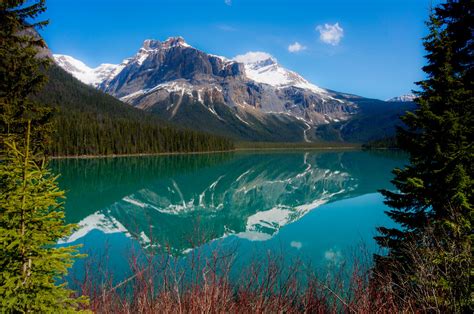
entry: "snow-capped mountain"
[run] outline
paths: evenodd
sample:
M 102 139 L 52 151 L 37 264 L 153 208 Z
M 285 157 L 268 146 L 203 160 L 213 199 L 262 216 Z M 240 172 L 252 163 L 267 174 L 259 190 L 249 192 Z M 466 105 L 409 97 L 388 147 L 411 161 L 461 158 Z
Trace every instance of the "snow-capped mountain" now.
M 84 83 L 92 86 L 97 87 L 103 82 L 114 76 L 123 69 L 123 65 L 106 64 L 102 64 L 95 68 L 91 68 L 86 65 L 82 62 L 70 56 L 58 54 L 54 54 L 53 57 L 56 63 L 65 70 Z
M 412 94 L 407 94 L 399 96 L 398 96 L 385 100 L 388 102 L 412 102 L 416 99 L 416 95 Z
M 82 81 L 92 85 L 138 108 L 155 113 L 168 120 L 200 130 L 249 140 L 311 141 L 315 136 L 316 127 L 320 125 L 348 120 L 358 109 L 357 105 L 343 96 L 310 83 L 298 74 L 282 67 L 271 55 L 260 52 L 253 52 L 230 59 L 206 53 L 197 49 L 186 43 L 182 37 L 172 37 L 164 41 L 146 40 L 136 54 L 117 65 L 105 65 L 92 69 L 70 57 L 62 56 L 55 56 L 56 63 Z

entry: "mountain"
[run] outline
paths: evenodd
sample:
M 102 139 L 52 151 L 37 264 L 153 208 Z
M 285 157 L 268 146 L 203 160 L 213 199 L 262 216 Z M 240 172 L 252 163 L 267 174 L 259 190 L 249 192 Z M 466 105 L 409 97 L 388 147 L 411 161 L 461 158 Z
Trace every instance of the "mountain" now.
M 46 45 L 37 51 L 36 58 L 47 58 L 55 60 L 57 64 L 53 64 L 42 71 L 47 79 L 43 87 L 38 92 L 30 94 L 31 99 L 51 106 L 52 112 L 52 122 L 55 131 L 52 135 L 49 147 L 49 153 L 54 156 L 104 155 L 121 154 L 144 154 L 219 151 L 225 151 L 234 149 L 234 142 L 230 139 L 216 135 L 174 126 L 156 116 L 133 107 L 91 86 L 107 80 L 120 71 L 119 66 L 104 64 L 94 69 L 87 67 L 84 63 L 67 56 L 58 55 L 54 56 L 48 46 Z M 42 38 L 34 28 L 29 28 L 23 33 L 36 39 Z M 87 83 L 81 82 L 78 77 Z
M 416 95 L 412 94 L 407 94 L 399 96 L 398 96 L 385 100 L 388 102 L 412 102 L 416 99 Z
M 89 68 L 73 58 L 62 55 L 53 56 L 57 63 L 77 78 L 135 107 L 155 114 L 172 123 L 194 129 L 228 136 L 241 140 L 264 141 L 314 141 L 332 139 L 344 141 L 349 139 L 344 131 L 345 125 L 363 113 L 360 103 L 365 103 L 366 98 L 325 89 L 312 84 L 298 74 L 284 68 L 269 54 L 262 52 L 251 52 L 231 59 L 206 53 L 191 46 L 180 37 L 172 37 L 163 42 L 156 40 L 146 40 L 136 54 L 117 65 L 102 65 L 94 69 Z M 377 134 L 369 127 L 366 133 L 372 133 L 359 139 L 363 141 Z M 393 130 L 395 122 L 388 118 L 389 124 L 387 128 Z M 378 106 L 387 107 L 387 102 L 377 101 Z

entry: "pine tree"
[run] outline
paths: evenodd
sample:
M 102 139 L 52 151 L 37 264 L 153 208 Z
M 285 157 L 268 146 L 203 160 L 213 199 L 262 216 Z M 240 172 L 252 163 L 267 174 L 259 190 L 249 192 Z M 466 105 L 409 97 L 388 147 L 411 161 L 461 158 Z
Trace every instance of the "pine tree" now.
M 44 0 L 31 1 L 19 0 L 0 1 L 0 117 L 0 135 L 14 137 L 18 144 L 23 142 L 28 120 L 32 123 L 31 146 L 35 156 L 44 151 L 49 144 L 49 135 L 52 129 L 52 110 L 49 106 L 33 101 L 28 97 L 39 91 L 45 81 L 45 75 L 39 70 L 47 67 L 50 62 L 48 58 L 39 56 L 45 47 L 45 43 L 38 35 L 35 29 L 47 26 L 47 21 L 31 23 L 39 14 L 45 11 Z
M 393 182 L 398 191 L 382 191 L 388 205 L 392 208 L 387 214 L 399 224 L 399 228 L 379 228 L 381 235 L 375 238 L 381 246 L 388 249 L 388 256 L 376 256 L 376 270 L 382 274 L 392 276 L 398 284 L 410 282 L 411 287 L 431 289 L 435 292 L 427 302 L 438 308 L 454 311 L 466 310 L 470 302 L 470 277 L 472 273 L 471 250 L 473 219 L 474 122 L 473 113 L 474 104 L 473 59 L 474 7 L 472 0 L 450 0 L 434 9 L 428 22 L 429 34 L 424 40 L 427 64 L 423 69 L 428 78 L 418 83 L 422 90 L 417 93 L 417 109 L 401 118 L 407 127 L 397 130 L 398 145 L 410 155 L 410 164 L 403 169 L 396 169 Z M 426 262 L 432 266 L 428 279 L 421 275 L 418 256 L 431 257 Z M 408 291 L 399 291 L 402 295 Z
M 43 313 L 57 311 L 65 312 L 74 311 L 85 299 L 72 299 L 73 292 L 67 289 L 65 283 L 60 283 L 77 254 L 77 247 L 56 247 L 57 241 L 71 233 L 73 226 L 64 224 L 64 214 L 63 203 L 58 200 L 63 198 L 64 192 L 59 189 L 56 182 L 56 177 L 51 174 L 44 161 L 40 165 L 31 157 L 30 142 L 30 129 L 28 125 L 24 149 L 20 151 L 15 142 L 6 141 L 5 145 L 7 149 L 2 155 L 0 166 L 1 191 L 0 198 L 0 247 L 0 306 L 3 312 L 39 312 Z
M 40 89 L 45 78 L 40 70 L 49 64 L 48 60 L 40 56 L 44 43 L 37 35 L 35 27 L 46 26 L 46 22 L 27 24 L 45 10 L 44 1 L 16 1 L 8 0 L 0 2 L 0 170 L 0 302 L 1 312 L 13 313 L 22 312 L 48 313 L 56 311 L 65 312 L 76 310 L 84 300 L 74 298 L 62 280 L 76 255 L 76 247 L 60 248 L 56 247 L 57 241 L 70 233 L 73 226 L 64 224 L 64 211 L 59 200 L 64 194 L 57 186 L 56 179 L 48 170 L 45 160 L 45 151 L 51 131 L 51 110 L 48 106 L 31 100 L 30 96 Z

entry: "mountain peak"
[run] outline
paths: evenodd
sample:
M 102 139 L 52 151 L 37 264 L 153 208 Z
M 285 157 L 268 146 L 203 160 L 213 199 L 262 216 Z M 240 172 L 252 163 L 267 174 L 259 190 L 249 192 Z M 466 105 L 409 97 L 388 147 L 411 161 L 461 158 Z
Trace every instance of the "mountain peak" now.
M 271 85 L 277 87 L 286 87 L 291 86 L 310 90 L 318 94 L 326 94 L 325 90 L 315 85 L 310 83 L 298 74 L 283 67 L 278 64 L 277 59 L 268 53 L 259 51 L 254 52 L 252 51 L 245 54 L 236 56 L 233 60 L 244 64 L 247 76 L 254 81 Z
M 180 46 L 189 47 L 190 45 L 186 43 L 186 42 L 183 37 L 179 36 L 175 37 L 169 37 L 164 43 L 163 42 L 164 46 L 169 46 L 171 47 L 176 46 Z
M 150 39 L 146 39 L 143 44 L 143 46 L 142 48 L 147 50 L 156 49 L 157 49 L 161 47 L 161 42 L 158 40 Z
M 167 49 L 175 47 L 192 47 L 188 44 L 187 44 L 183 37 L 179 36 L 175 37 L 170 37 L 163 42 L 153 39 L 146 39 L 143 44 L 142 49 L 146 51 L 161 49 Z
M 159 51 L 177 47 L 182 47 L 187 48 L 192 46 L 186 43 L 183 37 L 177 36 L 179 37 L 170 37 L 163 42 L 153 39 L 146 39 L 134 59 L 140 65 L 151 55 Z

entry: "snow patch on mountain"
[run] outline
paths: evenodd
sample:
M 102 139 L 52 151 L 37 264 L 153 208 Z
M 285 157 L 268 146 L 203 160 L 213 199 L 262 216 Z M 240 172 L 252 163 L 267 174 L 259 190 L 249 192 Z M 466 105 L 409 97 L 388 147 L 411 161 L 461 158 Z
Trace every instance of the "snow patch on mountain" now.
M 82 62 L 70 56 L 66 55 L 58 54 L 54 54 L 53 57 L 57 65 L 61 67 L 83 83 L 94 86 L 95 87 L 99 86 L 102 82 L 106 81 L 115 76 L 125 67 L 126 63 L 125 61 L 121 64 L 117 65 L 113 64 L 104 63 L 95 68 L 91 68 Z
M 416 99 L 416 95 L 412 94 L 407 94 L 403 95 L 391 98 L 386 100 L 388 102 L 411 102 L 415 100 Z
M 310 83 L 297 73 L 289 70 L 279 65 L 276 58 L 265 52 L 249 52 L 245 54 L 236 56 L 233 60 L 244 64 L 247 77 L 257 82 L 264 83 L 276 87 L 287 87 L 292 86 L 313 91 L 318 94 L 327 94 L 326 90 Z
M 184 80 L 175 80 L 159 84 L 152 88 L 139 90 L 128 95 L 124 96 L 118 99 L 127 102 L 137 97 L 155 92 L 155 91 L 163 89 L 171 93 L 181 93 L 181 95 L 187 94 L 193 96 L 192 92 L 195 90 L 198 92 L 198 98 L 200 98 L 199 92 L 201 91 L 188 82 Z

